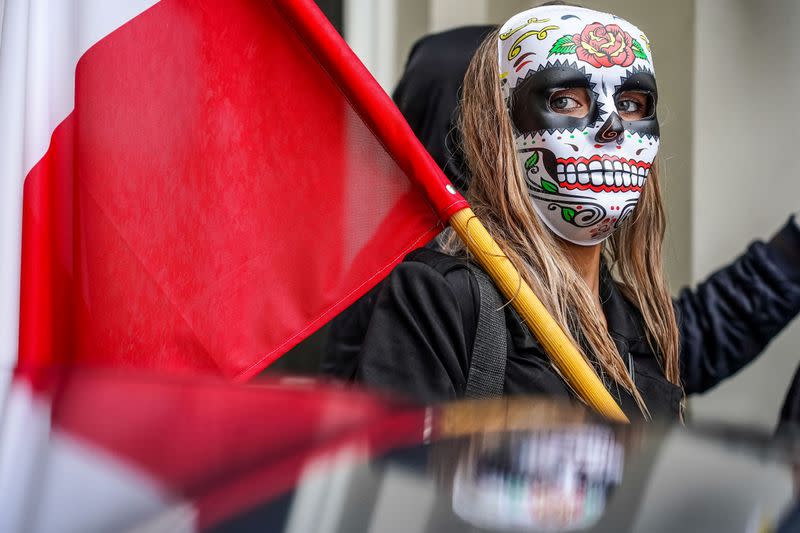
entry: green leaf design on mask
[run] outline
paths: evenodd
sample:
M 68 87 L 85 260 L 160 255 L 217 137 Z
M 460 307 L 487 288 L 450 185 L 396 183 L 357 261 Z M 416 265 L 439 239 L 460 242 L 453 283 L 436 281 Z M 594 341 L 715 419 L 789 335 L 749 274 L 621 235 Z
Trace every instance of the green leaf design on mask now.
M 534 167 L 535 167 L 539 160 L 539 156 L 538 152 L 534 152 L 527 160 L 524 165 L 526 170 L 530 170 Z
M 540 183 L 542 188 L 547 192 L 552 193 L 557 193 L 558 189 L 557 185 L 552 182 L 545 179 L 542 179 Z
M 562 217 L 565 221 L 570 222 L 575 218 L 576 212 L 574 209 L 566 207 L 565 207 L 561 209 L 561 213 Z
M 635 57 L 649 61 L 648 57 L 644 51 L 642 46 L 637 39 L 633 39 L 632 49 Z
M 573 35 L 565 35 L 557 40 L 553 45 L 549 52 L 548 57 L 558 54 L 572 54 L 576 52 L 576 46 L 573 41 Z

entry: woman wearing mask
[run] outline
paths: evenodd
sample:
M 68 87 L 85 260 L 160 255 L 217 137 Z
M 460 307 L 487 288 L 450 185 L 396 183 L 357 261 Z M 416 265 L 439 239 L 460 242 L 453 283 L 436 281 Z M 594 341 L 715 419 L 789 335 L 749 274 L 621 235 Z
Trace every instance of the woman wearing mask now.
M 712 277 L 693 294 L 685 292 L 673 307 L 662 271 L 661 248 L 664 220 L 656 158 L 659 142 L 655 72 L 648 39 L 637 27 L 613 15 L 566 5 L 546 5 L 513 16 L 481 45 L 466 75 L 461 113 L 463 146 L 471 177 L 468 195 L 472 208 L 552 315 L 591 364 L 629 417 L 678 416 L 684 393 L 702 392 L 739 369 L 756 355 L 800 308 L 797 228 L 790 224 L 769 244 L 755 244 L 720 276 Z M 360 356 L 358 377 L 367 384 L 400 391 L 426 401 L 450 399 L 465 395 L 476 332 L 479 301 L 476 278 L 466 265 L 464 244 L 454 237 L 449 240 L 448 255 L 429 250 L 416 251 L 392 273 L 379 298 Z M 504 307 L 507 348 L 495 356 L 505 359 L 503 394 L 545 394 L 569 397 L 571 393 L 537 342 L 509 306 Z M 736 292 L 737 277 L 762 290 Z

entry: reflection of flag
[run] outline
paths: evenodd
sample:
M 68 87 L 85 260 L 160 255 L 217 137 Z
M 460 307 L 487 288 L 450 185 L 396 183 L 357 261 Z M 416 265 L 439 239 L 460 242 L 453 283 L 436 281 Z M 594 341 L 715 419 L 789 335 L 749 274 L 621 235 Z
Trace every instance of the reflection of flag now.
M 330 470 L 336 458 L 358 462 L 392 448 L 420 442 L 425 411 L 354 391 L 328 388 L 308 383 L 281 384 L 269 381 L 259 386 L 232 385 L 223 381 L 162 380 L 116 372 L 85 371 L 68 373 L 39 373 L 33 380 L 19 374 L 11 386 L 4 416 L 0 422 L 0 532 L 192 531 L 216 528 L 227 532 L 225 524 L 285 495 L 317 472 Z M 306 513 L 310 510 L 293 505 L 291 513 Z M 263 522 L 259 530 L 273 530 Z
M 213 373 L 241 379 L 252 376 L 374 285 L 408 251 L 431 238 L 463 200 L 445 189 L 446 182 L 388 99 L 310 0 L 181 0 L 143 1 L 60 0 L 46 7 L 23 0 L 6 0 L 3 24 L 0 109 L 13 120 L 0 127 L 0 152 L 14 227 L 18 228 L 21 179 L 24 186 L 19 354 L 21 362 L 33 364 L 67 361 Z M 13 229 L 3 238 L 4 253 L 18 253 L 19 240 Z M 3 280 L 2 292 L 14 293 L 16 278 L 13 271 Z M 408 176 L 429 176 L 422 188 L 413 186 Z M 15 350 L 6 331 L 3 357 Z

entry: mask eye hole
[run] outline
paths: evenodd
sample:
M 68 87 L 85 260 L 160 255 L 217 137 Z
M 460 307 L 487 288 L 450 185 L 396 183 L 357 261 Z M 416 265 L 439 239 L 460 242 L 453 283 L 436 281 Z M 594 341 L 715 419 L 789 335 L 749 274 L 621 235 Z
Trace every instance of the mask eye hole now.
M 623 120 L 628 121 L 637 121 L 652 118 L 655 112 L 655 104 L 653 94 L 648 91 L 641 91 L 629 90 L 622 92 L 616 96 L 615 103 L 618 113 Z
M 573 88 L 557 89 L 551 93 L 548 102 L 548 106 L 551 111 L 560 114 L 580 118 L 586 117 L 589 112 L 591 105 L 591 99 L 587 88 Z

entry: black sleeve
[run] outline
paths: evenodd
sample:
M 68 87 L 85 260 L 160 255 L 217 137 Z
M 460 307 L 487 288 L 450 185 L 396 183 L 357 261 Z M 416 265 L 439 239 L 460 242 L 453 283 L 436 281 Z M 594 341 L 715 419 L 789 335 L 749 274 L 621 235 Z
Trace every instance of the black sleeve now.
M 465 301 L 465 291 L 470 302 L 473 298 L 472 274 L 466 269 L 457 269 L 446 276 L 422 262 L 407 261 L 400 264 L 388 278 L 378 298 L 374 313 L 370 322 L 360 357 L 357 378 L 368 386 L 397 392 L 423 402 L 445 401 L 463 395 L 474 330 L 473 318 L 466 317 L 459 302 Z
M 760 354 L 767 345 L 800 311 L 800 231 L 794 221 L 790 221 L 769 243 L 757 242 L 751 244 L 745 253 L 728 266 L 714 273 L 694 290 L 684 289 L 674 301 L 680 335 L 680 352 L 682 379 L 687 394 L 704 392 L 738 371 Z

